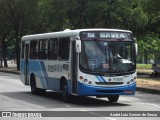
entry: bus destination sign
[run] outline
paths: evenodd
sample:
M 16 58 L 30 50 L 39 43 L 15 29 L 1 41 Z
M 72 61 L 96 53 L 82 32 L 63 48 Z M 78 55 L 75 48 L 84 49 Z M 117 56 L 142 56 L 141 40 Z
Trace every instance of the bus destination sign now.
M 113 39 L 111 38 L 115 39 L 113 38 L 120 39 L 124 38 L 129 39 L 131 34 L 132 33 L 124 32 L 96 32 L 92 31 L 94 32 L 90 32 L 86 31 L 88 32 L 82 32 L 81 34 L 81 38 L 103 38 L 101 39 L 106 38 Z

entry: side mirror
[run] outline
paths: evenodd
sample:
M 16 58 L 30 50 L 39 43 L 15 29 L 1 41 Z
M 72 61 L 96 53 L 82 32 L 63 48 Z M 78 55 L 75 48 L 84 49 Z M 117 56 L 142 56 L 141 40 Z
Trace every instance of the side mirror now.
M 135 46 L 135 54 L 138 55 L 138 44 L 136 42 L 134 46 Z
M 77 53 L 81 53 L 81 40 L 76 40 L 76 51 Z

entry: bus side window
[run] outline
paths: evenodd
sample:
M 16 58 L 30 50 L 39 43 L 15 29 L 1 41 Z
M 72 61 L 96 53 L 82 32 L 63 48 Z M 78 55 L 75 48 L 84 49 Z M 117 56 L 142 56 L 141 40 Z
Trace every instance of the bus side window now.
M 34 40 L 36 41 L 31 41 L 30 46 L 30 58 L 33 59 L 37 59 L 38 47 L 38 41 Z
M 48 45 L 49 43 L 48 48 L 48 59 L 51 60 L 57 60 L 58 52 L 58 39 L 56 38 L 52 38 L 51 40 L 50 38 Z
M 47 51 L 48 45 L 48 41 L 46 40 L 40 40 L 39 43 L 39 47 L 38 58 L 41 59 L 47 59 L 48 49 Z
M 21 59 L 24 59 L 24 52 L 25 42 L 23 40 L 21 47 Z
M 60 38 L 59 41 L 59 53 L 58 58 L 61 60 L 68 60 L 69 59 L 69 55 L 70 43 L 70 38 L 68 37 L 66 38 Z

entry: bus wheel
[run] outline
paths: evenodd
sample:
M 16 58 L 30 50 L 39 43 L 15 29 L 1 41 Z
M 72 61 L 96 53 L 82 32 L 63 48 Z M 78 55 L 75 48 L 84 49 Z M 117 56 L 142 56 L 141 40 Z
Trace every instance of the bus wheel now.
M 35 77 L 33 76 L 32 75 L 30 80 L 32 81 L 30 81 L 31 85 L 31 93 L 33 94 L 37 94 L 38 92 L 38 88 L 36 88 L 36 86 Z
M 114 96 L 109 96 L 108 98 L 109 102 L 117 102 L 119 98 L 119 95 L 112 95 Z
M 35 77 L 33 76 L 31 76 L 31 92 L 32 94 L 36 94 L 40 95 L 41 94 L 45 94 L 46 92 L 46 90 L 45 89 L 41 89 L 36 87 Z
M 62 100 L 65 102 L 69 102 L 69 99 L 70 97 L 68 93 L 68 87 L 66 82 L 63 82 L 62 85 L 62 91 L 61 89 L 62 95 Z
M 31 93 L 33 94 L 37 94 L 38 89 L 37 91 L 35 80 L 34 77 L 31 77 L 31 82 L 30 80 L 31 84 Z

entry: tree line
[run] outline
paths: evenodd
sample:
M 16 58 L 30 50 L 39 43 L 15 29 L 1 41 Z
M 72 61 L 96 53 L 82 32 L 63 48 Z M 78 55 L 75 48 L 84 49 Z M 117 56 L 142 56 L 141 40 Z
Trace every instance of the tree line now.
M 139 52 L 148 54 L 146 53 L 151 50 L 156 51 L 160 51 L 160 42 L 159 38 L 160 28 L 160 10 L 159 3 L 160 5 L 160 0 L 0 0 L 0 48 L 5 67 L 7 67 L 7 49 L 12 47 L 15 51 L 15 57 L 17 61 L 17 69 L 19 69 L 20 55 L 20 48 L 21 36 L 25 35 L 49 32 L 60 31 L 67 29 L 95 28 L 109 28 L 124 29 L 131 30 L 136 38 L 139 46 Z

